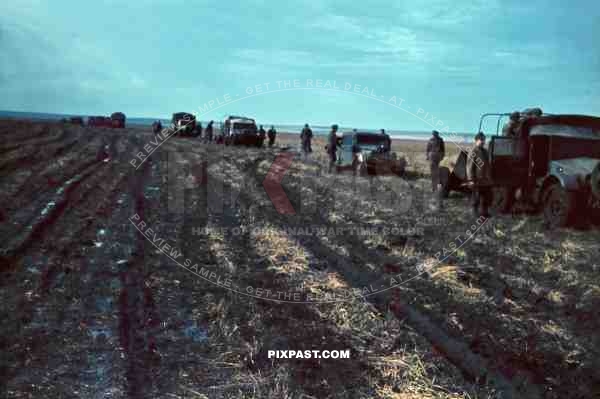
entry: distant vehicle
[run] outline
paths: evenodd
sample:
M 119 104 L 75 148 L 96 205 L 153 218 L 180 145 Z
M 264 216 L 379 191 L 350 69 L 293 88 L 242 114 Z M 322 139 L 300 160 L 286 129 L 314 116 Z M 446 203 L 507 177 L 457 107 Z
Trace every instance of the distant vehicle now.
M 516 137 L 498 135 L 499 126 L 489 145 L 494 196 L 493 207 L 502 212 L 509 212 L 518 197 L 534 209 L 542 212 L 546 223 L 551 227 L 564 227 L 582 215 L 598 221 L 600 213 L 600 117 L 580 115 L 552 115 L 540 113 L 534 117 L 525 118 L 519 122 L 520 135 Z M 455 176 L 444 183 L 446 193 L 467 181 L 461 165 L 461 170 L 457 172 L 457 165 L 449 176 Z M 500 119 L 509 114 L 486 114 L 481 117 L 480 127 L 486 117 L 494 116 Z
M 72 117 L 68 118 L 62 118 L 61 121 L 62 123 L 66 123 L 71 124 L 83 126 L 84 124 L 83 118 L 81 117 Z
M 116 112 L 110 115 L 112 116 L 110 117 L 112 126 L 114 128 L 125 128 L 126 117 L 124 113 L 120 112 Z
M 396 153 L 391 152 L 391 140 L 388 134 L 352 131 L 343 133 L 340 144 L 341 150 L 338 150 L 337 168 L 339 171 L 350 169 L 356 174 L 363 175 L 381 175 L 390 174 L 403 175 L 406 167 L 406 160 L 403 158 L 398 158 Z
M 263 140 L 258 133 L 258 129 L 255 120 L 251 118 L 240 116 L 229 116 L 223 123 L 222 136 L 223 134 L 223 140 L 226 145 L 232 144 L 233 145 L 241 145 L 239 144 L 262 146 Z
M 184 112 L 173 113 L 171 122 L 174 128 L 178 132 L 174 134 L 189 135 L 193 135 L 196 130 L 196 118 L 193 114 Z
M 89 118 L 88 116 L 88 121 L 87 125 L 91 127 L 112 127 L 112 121 L 109 117 L 101 116 L 90 116 Z

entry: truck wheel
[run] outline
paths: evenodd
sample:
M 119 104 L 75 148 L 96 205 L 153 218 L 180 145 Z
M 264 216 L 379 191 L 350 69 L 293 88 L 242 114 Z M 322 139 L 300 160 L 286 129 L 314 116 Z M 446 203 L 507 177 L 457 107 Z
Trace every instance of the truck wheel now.
M 515 195 L 515 189 L 511 187 L 493 187 L 492 191 L 493 195 L 492 206 L 493 209 L 500 213 L 509 213 L 514 205 Z
M 446 167 L 440 167 L 439 170 L 439 181 L 441 185 L 442 188 L 441 193 L 442 198 L 448 198 L 451 190 L 450 189 L 450 172 L 448 168 Z
M 544 219 L 548 227 L 552 228 L 566 227 L 573 219 L 576 206 L 576 194 L 568 191 L 558 184 L 554 184 L 547 189 L 543 206 Z

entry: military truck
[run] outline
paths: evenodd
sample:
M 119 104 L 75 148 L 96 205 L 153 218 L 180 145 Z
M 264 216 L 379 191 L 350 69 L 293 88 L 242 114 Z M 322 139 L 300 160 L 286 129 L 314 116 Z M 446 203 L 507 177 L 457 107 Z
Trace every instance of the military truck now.
M 343 133 L 341 138 L 340 149 L 338 152 L 337 167 L 337 171 L 351 170 L 358 175 L 381 175 L 390 174 L 403 175 L 405 171 L 406 161 L 404 158 L 398 158 L 396 153 L 391 151 L 391 140 L 388 134 L 368 132 L 351 131 Z
M 541 113 L 523 118 L 518 122 L 518 136 L 507 136 L 499 135 L 500 120 L 510 114 L 484 114 L 480 121 L 480 129 L 485 118 L 498 117 L 496 135 L 492 136 L 489 146 L 494 197 L 492 206 L 499 212 L 510 212 L 517 200 L 523 202 L 528 208 L 543 214 L 546 224 L 551 228 L 567 226 L 578 219 L 598 220 L 600 212 L 600 118 L 586 115 L 553 115 Z M 442 180 L 445 192 L 466 186 L 466 156 L 464 165 L 443 172 L 448 178 Z
M 263 143 L 263 139 L 259 136 L 255 119 L 241 116 L 232 116 L 234 115 L 228 117 L 224 120 L 222 128 L 223 142 L 227 145 L 238 145 L 242 144 L 249 145 L 253 145 L 261 147 Z
M 87 125 L 91 127 L 112 127 L 112 121 L 109 117 L 103 116 L 89 116 L 88 119 Z
M 196 130 L 196 118 L 193 114 L 185 112 L 177 112 L 172 115 L 172 119 L 171 121 L 173 129 L 176 131 L 175 135 L 193 135 Z
M 116 112 L 110 115 L 112 116 L 110 117 L 112 126 L 114 128 L 125 128 L 126 117 L 124 113 L 120 112 Z

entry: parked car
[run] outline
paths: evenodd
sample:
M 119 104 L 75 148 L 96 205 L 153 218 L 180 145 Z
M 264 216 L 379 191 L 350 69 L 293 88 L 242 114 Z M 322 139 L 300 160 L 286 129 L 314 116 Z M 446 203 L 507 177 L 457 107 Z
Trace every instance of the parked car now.
M 555 115 L 541 114 L 520 121 L 520 135 L 516 137 L 498 135 L 492 136 L 489 146 L 494 197 L 493 207 L 502 212 L 509 212 L 518 199 L 543 214 L 545 222 L 551 227 L 564 227 L 579 217 L 598 220 L 600 211 L 600 118 L 582 115 Z M 443 173 L 450 178 L 442 180 L 446 193 L 466 183 L 466 162 L 464 167 Z M 487 114 L 481 117 L 496 116 L 500 118 L 508 114 Z
M 350 169 L 355 173 L 361 175 L 381 175 L 390 174 L 403 175 L 405 171 L 407 161 L 403 158 L 398 158 L 396 153 L 391 151 L 391 140 L 388 134 L 352 131 L 343 133 L 341 140 L 340 149 L 338 152 L 337 167 L 339 171 Z

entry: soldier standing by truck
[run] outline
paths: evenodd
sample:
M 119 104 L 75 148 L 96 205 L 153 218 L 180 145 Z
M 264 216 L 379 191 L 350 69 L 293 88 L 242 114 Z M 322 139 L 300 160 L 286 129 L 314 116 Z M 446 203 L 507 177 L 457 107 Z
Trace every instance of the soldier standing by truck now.
M 519 120 L 521 116 L 519 112 L 515 111 L 515 112 L 511 113 L 508 123 L 506 123 L 503 127 L 502 132 L 503 136 L 513 137 L 517 137 L 518 135 L 518 131 L 517 131 Z
M 492 184 L 490 166 L 490 160 L 488 151 L 484 147 L 486 138 L 483 132 L 479 132 L 475 137 L 475 145 L 468 157 L 467 164 L 467 174 L 468 180 L 472 181 L 473 186 L 472 197 L 472 201 L 473 213 L 476 218 L 482 216 L 487 218 L 490 217 L 488 210 L 492 200 Z
M 430 170 L 432 182 L 432 192 L 436 193 L 438 189 L 439 181 L 439 165 L 441 161 L 445 155 L 445 146 L 444 141 L 439 135 L 437 130 L 432 131 L 432 136 L 428 142 L 426 149 L 426 158 L 430 164 Z
M 214 121 L 212 120 L 211 120 L 205 129 L 205 139 L 208 143 L 212 142 L 213 134 L 213 125 Z
M 266 137 L 266 132 L 263 127 L 261 124 L 258 132 L 259 136 L 259 147 L 262 147 L 265 139 Z
M 274 128 L 274 126 L 271 126 L 267 133 L 268 134 L 269 142 L 268 146 L 271 147 L 273 146 L 275 141 L 276 135 L 276 131 Z

